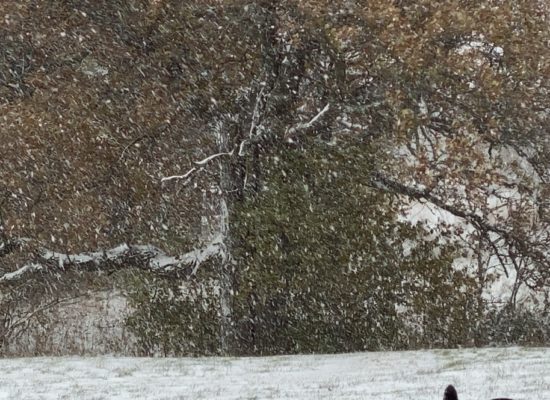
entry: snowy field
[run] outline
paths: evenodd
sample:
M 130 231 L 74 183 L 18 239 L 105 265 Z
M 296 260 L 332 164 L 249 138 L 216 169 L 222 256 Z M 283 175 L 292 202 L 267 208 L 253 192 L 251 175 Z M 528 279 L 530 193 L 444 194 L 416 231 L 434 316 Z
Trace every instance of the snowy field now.
M 509 348 L 505 349 L 444 350 L 409 352 L 381 352 L 338 355 L 287 356 L 260 358 L 194 358 L 172 359 L 98 357 L 94 358 L 24 358 L 0 360 L 0 399 L 251 399 L 271 399 L 314 400 L 320 399 L 441 400 L 444 388 L 449 383 L 456 385 L 460 400 L 488 399 L 499 396 L 507 396 L 517 399 L 550 399 L 550 349 L 530 348 Z

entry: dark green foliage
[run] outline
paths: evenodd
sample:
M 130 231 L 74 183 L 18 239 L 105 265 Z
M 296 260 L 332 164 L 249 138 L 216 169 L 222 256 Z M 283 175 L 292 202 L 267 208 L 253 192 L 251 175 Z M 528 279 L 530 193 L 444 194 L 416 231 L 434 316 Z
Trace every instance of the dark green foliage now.
M 214 355 L 219 354 L 219 305 L 215 280 L 206 278 L 202 281 L 194 280 L 167 279 L 150 274 L 133 275 L 128 281 L 126 286 L 130 289 L 128 295 L 133 312 L 127 320 L 127 325 L 137 339 L 137 352 L 141 355 L 180 355 Z
M 484 327 L 486 331 L 487 344 L 506 345 L 538 345 L 546 343 L 550 340 L 550 320 L 548 315 L 542 315 L 525 308 L 521 307 L 514 309 L 510 307 L 505 307 L 502 309 L 495 309 L 489 310 L 484 321 Z
M 475 282 L 462 270 L 451 267 L 456 249 L 422 238 L 426 232 L 420 227 L 413 227 L 398 220 L 392 197 L 368 187 L 369 148 L 359 143 L 342 144 L 336 148 L 310 138 L 307 149 L 284 148 L 262 159 L 262 169 L 269 172 L 259 194 L 237 205 L 234 211 L 234 277 L 233 318 L 234 324 L 233 351 L 238 354 L 272 354 L 306 352 L 332 352 L 429 347 L 451 347 L 472 342 L 479 316 Z M 220 319 L 215 277 L 205 267 L 194 280 L 185 282 L 186 288 L 182 293 L 180 281 L 151 277 L 136 277 L 130 296 L 136 311 L 128 320 L 144 354 L 216 354 L 219 350 Z
M 121 244 L 154 245 L 171 257 L 201 246 L 209 235 L 222 230 L 228 263 L 206 262 L 192 278 L 134 270 L 132 265 L 94 265 L 89 272 L 52 263 L 28 279 L 0 281 L 0 340 L 9 342 L 30 315 L 36 319 L 45 303 L 115 286 L 128 294 L 133 311 L 127 322 L 137 339 L 139 354 L 218 354 L 227 339 L 235 353 L 257 354 L 455 346 L 468 343 L 548 343 L 547 302 L 534 312 L 515 308 L 517 290 L 527 287 L 538 300 L 549 293 L 548 238 L 539 234 L 549 231 L 548 142 L 549 76 L 547 13 L 538 0 L 490 2 L 423 1 L 227 0 L 54 0 L 46 1 L 0 2 L 0 13 L 7 22 L 0 27 L 0 277 L 34 261 L 42 249 L 69 254 L 101 251 Z M 497 275 L 513 264 L 518 278 L 507 308 L 493 311 L 482 299 L 490 287 L 495 252 L 502 265 Z M 425 226 L 407 224 L 401 214 L 409 202 L 427 202 L 454 215 L 459 227 L 442 222 L 429 237 Z M 478 242 L 479 258 L 460 268 L 453 262 L 470 248 L 470 238 Z M 229 298 L 232 324 L 225 324 L 220 305 Z M 497 196 L 509 209 L 509 217 L 490 205 Z M 187 179 L 161 179 L 186 174 Z M 508 198 L 499 190 L 516 193 Z
M 239 351 L 246 353 L 328 352 L 406 348 L 424 345 L 454 345 L 467 341 L 475 316 L 475 307 L 468 300 L 473 292 L 473 282 L 451 267 L 453 248 L 443 246 L 440 253 L 435 252 L 435 243 L 421 238 L 421 230 L 398 221 L 390 197 L 374 190 L 367 185 L 370 168 L 367 146 L 341 144 L 337 148 L 318 142 L 309 144 L 307 150 L 283 149 L 266 159 L 264 169 L 269 172 L 265 185 L 257 197 L 238 206 L 235 217 L 235 251 L 238 268 L 236 274 L 235 319 L 239 336 Z M 414 244 L 409 256 L 402 256 Z

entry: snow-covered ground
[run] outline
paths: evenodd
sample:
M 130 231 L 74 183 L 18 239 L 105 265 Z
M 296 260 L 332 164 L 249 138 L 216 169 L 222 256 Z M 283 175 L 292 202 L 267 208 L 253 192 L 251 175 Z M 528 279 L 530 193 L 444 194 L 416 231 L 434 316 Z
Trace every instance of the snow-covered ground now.
M 343 355 L 317 355 L 256 358 L 122 358 L 110 357 L 84 358 L 21 358 L 0 360 L 0 399 L 249 399 L 316 399 L 441 400 L 445 385 L 452 383 L 457 389 L 461 400 L 488 399 L 499 396 L 507 396 L 516 399 L 550 399 L 550 348 L 508 348 L 502 349 L 438 350 L 433 351 L 360 353 Z

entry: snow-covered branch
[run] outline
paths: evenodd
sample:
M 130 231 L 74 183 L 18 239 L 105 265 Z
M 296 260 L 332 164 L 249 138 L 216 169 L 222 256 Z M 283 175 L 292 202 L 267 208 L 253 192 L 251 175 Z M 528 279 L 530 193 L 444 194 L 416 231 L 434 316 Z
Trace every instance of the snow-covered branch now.
M 248 142 L 252 142 L 254 137 L 253 133 L 256 129 L 259 117 L 259 109 L 263 92 L 263 88 L 259 94 L 254 108 L 251 126 L 249 134 L 249 139 L 242 140 L 239 145 L 237 154 L 241 157 L 245 155 L 245 147 Z M 307 123 L 300 123 L 288 129 L 286 133 L 291 134 L 303 129 L 306 129 L 310 127 L 324 115 L 330 109 L 330 105 L 328 102 L 325 107 Z M 236 150 L 235 148 L 228 152 L 220 152 L 209 156 L 201 160 L 193 162 L 197 165 L 203 166 L 215 159 L 222 156 L 233 156 Z M 174 175 L 161 178 L 161 183 L 164 182 L 177 179 L 185 179 L 191 176 L 197 169 L 195 166 L 184 174 L 180 175 Z
M 197 168 L 193 167 L 186 173 L 182 175 L 175 175 L 167 177 L 163 177 L 161 180 L 161 182 L 163 182 L 175 179 L 184 179 L 188 177 L 194 172 L 197 170 L 195 169 Z
M 338 120 L 338 122 L 350 130 L 365 130 L 368 128 L 365 126 L 360 124 L 354 123 L 351 122 L 344 117 L 340 117 L 336 120 Z
M 300 123 L 292 127 L 287 130 L 287 134 L 291 134 L 296 132 L 300 130 L 306 129 L 310 127 L 318 120 L 328 111 L 330 107 L 330 103 L 326 103 L 328 104 L 315 116 L 308 122 L 306 123 Z
M 233 156 L 235 150 L 228 152 L 222 152 L 211 155 L 201 160 L 193 162 L 197 165 L 202 166 L 208 163 L 214 159 L 223 156 Z M 198 168 L 194 167 L 182 175 L 175 175 L 161 178 L 161 183 L 164 182 L 176 179 L 185 179 L 194 173 Z
M 5 274 L 0 277 L 0 283 L 15 281 L 19 279 L 23 276 L 31 272 L 42 270 L 43 266 L 37 263 L 30 263 L 23 266 L 15 271 Z
M 106 269 L 114 264 L 119 265 L 126 264 L 161 273 L 168 273 L 191 268 L 191 275 L 195 274 L 200 266 L 209 259 L 217 257 L 224 257 L 225 249 L 221 235 L 217 236 L 203 246 L 192 250 L 186 253 L 174 256 L 170 256 L 155 246 L 149 245 L 131 245 L 123 244 L 107 250 L 102 251 L 71 254 L 56 252 L 46 249 L 41 250 L 38 260 L 27 264 L 12 272 L 6 273 L 0 277 L 0 283 L 13 282 L 21 279 L 28 274 L 39 271 L 47 272 L 57 267 L 58 270 L 73 269 Z
M 239 146 L 238 156 L 241 157 L 242 157 L 246 154 L 245 153 L 244 149 L 247 142 L 247 140 L 242 140 Z
M 228 152 L 222 152 L 211 155 L 199 161 L 195 161 L 194 163 L 198 165 L 204 165 L 208 163 L 210 161 L 218 157 L 226 155 L 231 156 L 233 155 L 234 151 L 233 149 L 232 151 Z
M 225 247 L 222 235 L 218 235 L 212 240 L 204 246 L 181 255 L 177 256 L 168 256 L 163 253 L 160 253 L 150 259 L 148 263 L 149 269 L 157 271 L 168 272 L 187 266 L 191 266 L 192 268 L 191 274 L 194 275 L 197 271 L 201 264 L 214 257 L 225 258 Z

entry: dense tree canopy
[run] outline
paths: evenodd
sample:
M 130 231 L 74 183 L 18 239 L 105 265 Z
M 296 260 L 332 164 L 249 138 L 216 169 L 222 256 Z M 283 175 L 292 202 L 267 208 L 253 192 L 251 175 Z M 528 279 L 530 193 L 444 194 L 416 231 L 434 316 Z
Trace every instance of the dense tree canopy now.
M 5 348 L 26 328 L 47 325 L 50 308 L 95 291 L 119 291 L 129 300 L 127 325 L 136 339 L 136 353 L 271 353 L 482 344 L 492 341 L 539 342 L 548 341 L 549 229 L 550 6 L 543 0 L 348 1 L 300 0 L 259 1 L 85 0 L 24 1 L 0 3 L 0 164 L 0 332 Z

